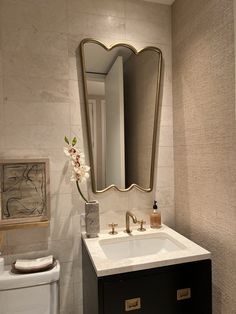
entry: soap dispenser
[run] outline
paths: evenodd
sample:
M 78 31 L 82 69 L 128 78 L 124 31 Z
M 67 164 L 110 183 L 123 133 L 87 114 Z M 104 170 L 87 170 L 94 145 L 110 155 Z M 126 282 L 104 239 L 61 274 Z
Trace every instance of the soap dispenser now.
M 154 201 L 153 207 L 153 211 L 150 216 L 150 227 L 153 228 L 160 228 L 161 226 L 161 215 L 159 211 L 158 213 L 158 210 L 157 201 Z

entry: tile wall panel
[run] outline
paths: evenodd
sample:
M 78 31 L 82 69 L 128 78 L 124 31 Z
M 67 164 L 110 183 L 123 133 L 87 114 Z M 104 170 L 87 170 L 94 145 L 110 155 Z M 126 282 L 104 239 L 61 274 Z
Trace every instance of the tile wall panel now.
M 132 209 L 139 217 L 148 220 L 154 196 L 159 200 L 165 222 L 174 225 L 173 143 L 171 65 L 171 7 L 139 1 L 115 0 L 0 0 L 0 157 L 13 158 L 48 157 L 50 161 L 51 212 L 52 216 L 51 225 L 48 229 L 14 230 L 6 232 L 3 248 L 7 263 L 11 263 L 18 257 L 37 257 L 53 253 L 60 261 L 62 266 L 61 279 L 61 314 L 82 314 L 82 300 L 80 224 L 80 216 L 84 209 L 84 205 L 77 192 L 75 186 L 69 182 L 68 163 L 62 151 L 64 134 L 70 137 L 76 135 L 79 139 L 79 147 L 87 152 L 83 103 L 81 88 L 81 67 L 79 63 L 77 73 L 75 52 L 81 40 L 86 37 L 93 37 L 109 45 L 119 42 L 126 42 L 134 46 L 139 50 L 146 46 L 157 46 L 162 49 L 165 63 L 163 92 L 160 149 L 155 174 L 158 178 L 153 192 L 146 194 L 135 190 L 125 193 L 110 191 L 101 195 L 93 195 L 90 182 L 82 187 L 83 192 L 100 202 L 101 227 L 106 228 L 108 223 L 113 221 L 124 227 L 125 210 Z

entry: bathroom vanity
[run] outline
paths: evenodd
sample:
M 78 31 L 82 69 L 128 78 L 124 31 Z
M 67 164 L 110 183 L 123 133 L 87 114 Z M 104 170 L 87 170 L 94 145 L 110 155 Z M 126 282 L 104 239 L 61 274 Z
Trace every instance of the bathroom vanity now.
M 133 230 L 132 235 L 128 235 L 121 231 L 115 236 L 110 235 L 106 232 L 99 234 L 99 238 L 87 239 L 83 234 L 83 276 L 84 314 L 121 314 L 125 313 L 164 314 L 212 314 L 211 293 L 211 261 L 209 252 L 166 226 L 158 230 L 148 229 L 145 234 Z

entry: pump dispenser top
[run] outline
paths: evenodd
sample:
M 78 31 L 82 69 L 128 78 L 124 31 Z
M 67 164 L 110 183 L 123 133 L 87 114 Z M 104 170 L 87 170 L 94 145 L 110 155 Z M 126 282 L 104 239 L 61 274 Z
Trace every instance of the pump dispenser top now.
M 156 209 L 157 210 L 158 209 L 157 202 L 158 201 L 154 200 L 153 209 L 155 210 Z

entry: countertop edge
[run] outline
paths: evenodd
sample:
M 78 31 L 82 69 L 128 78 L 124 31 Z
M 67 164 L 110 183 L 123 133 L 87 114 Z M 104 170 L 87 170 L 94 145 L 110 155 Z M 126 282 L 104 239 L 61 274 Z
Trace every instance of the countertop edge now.
M 140 264 L 127 266 L 117 268 L 113 268 L 104 270 L 100 270 L 95 267 L 94 263 L 93 263 L 95 271 L 96 271 L 97 277 L 101 277 L 131 272 L 145 270 L 150 269 L 159 268 L 167 266 L 172 266 L 181 264 L 185 263 L 189 263 L 198 261 L 207 260 L 211 259 L 211 253 L 208 253 L 201 256 L 194 256 L 176 259 L 175 261 L 171 260 L 170 261 L 156 262 L 152 262 L 144 264 Z

